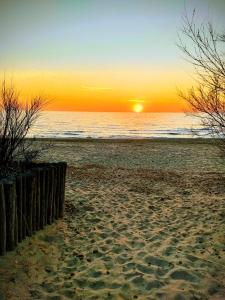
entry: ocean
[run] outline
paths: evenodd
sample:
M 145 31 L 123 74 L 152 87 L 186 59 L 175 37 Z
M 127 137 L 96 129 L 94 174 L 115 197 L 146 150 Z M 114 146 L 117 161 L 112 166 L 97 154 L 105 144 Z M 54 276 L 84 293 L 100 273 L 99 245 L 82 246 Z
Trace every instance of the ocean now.
M 184 138 L 207 137 L 207 130 L 201 127 L 199 118 L 183 113 L 131 113 L 78 112 L 43 112 L 41 116 L 35 124 L 31 131 L 29 132 L 29 136 L 40 138 L 98 138 L 119 139 L 125 138 L 129 139 L 138 138 L 172 138 L 170 137 Z

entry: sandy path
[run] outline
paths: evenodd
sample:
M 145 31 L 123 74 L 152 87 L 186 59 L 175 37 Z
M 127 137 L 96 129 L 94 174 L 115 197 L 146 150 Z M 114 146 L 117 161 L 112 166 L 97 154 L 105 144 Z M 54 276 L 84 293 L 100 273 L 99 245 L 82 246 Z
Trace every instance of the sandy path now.
M 166 153 L 168 145 L 163 149 L 157 145 L 152 148 L 144 147 L 135 155 L 139 157 L 139 167 L 132 159 L 132 146 L 127 144 L 103 146 L 100 150 L 99 145 L 92 145 L 91 150 L 82 143 L 75 147 L 83 147 L 79 159 L 76 155 L 68 170 L 66 194 L 67 202 L 67 214 L 64 222 L 50 228 L 37 236 L 28 249 L 28 245 L 22 246 L 29 254 L 34 248 L 46 250 L 41 259 L 45 262 L 40 263 L 40 255 L 35 257 L 35 267 L 28 265 L 27 273 L 34 275 L 28 282 L 30 296 L 25 292 L 27 299 L 177 299 L 225 299 L 225 236 L 225 177 L 217 167 L 206 163 L 213 154 L 209 146 L 199 145 L 199 153 L 204 153 L 194 162 L 191 154 L 194 146 L 177 147 L 171 144 L 173 152 L 163 156 L 162 152 Z M 68 145 L 67 151 L 70 155 L 75 146 Z M 178 162 L 167 159 L 174 154 Z M 17 286 L 21 280 L 18 276 L 15 287 L 21 292 Z M 161 164 L 154 166 L 156 160 L 160 161 L 161 155 Z M 54 154 L 60 153 L 60 144 Z M 183 156 L 188 150 L 189 156 Z M 23 264 L 19 259 L 19 268 Z M 53 249 L 48 250 L 49 243 Z M 14 253 L 13 258 L 19 258 Z M 149 157 L 154 160 L 152 164 Z M 92 152 L 92 158 L 88 155 Z M 194 164 L 198 167 L 193 169 Z

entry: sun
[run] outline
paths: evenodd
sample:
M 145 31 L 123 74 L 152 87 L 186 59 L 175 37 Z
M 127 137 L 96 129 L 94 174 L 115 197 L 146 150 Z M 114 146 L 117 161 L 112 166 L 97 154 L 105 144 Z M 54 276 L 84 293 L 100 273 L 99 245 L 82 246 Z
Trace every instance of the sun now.
M 139 113 L 143 111 L 143 105 L 139 103 L 135 104 L 133 107 L 133 111 L 137 113 Z

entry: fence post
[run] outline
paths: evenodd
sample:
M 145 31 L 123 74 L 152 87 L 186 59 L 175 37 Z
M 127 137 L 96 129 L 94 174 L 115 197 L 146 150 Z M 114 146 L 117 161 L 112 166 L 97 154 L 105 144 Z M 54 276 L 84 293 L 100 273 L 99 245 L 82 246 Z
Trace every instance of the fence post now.
M 6 252 L 6 217 L 5 200 L 4 191 L 4 187 L 2 183 L 0 183 L 0 255 L 4 255 Z
M 54 170 L 52 166 L 51 166 L 49 170 L 49 198 L 48 215 L 48 224 L 51 224 L 53 220 L 53 194 L 54 186 L 53 188 L 54 182 L 53 180 L 54 176 Z
M 27 217 L 27 175 L 24 174 L 22 177 L 22 239 L 26 238 L 28 230 Z
M 36 176 L 36 230 L 39 230 L 40 228 L 40 168 L 38 168 L 35 170 Z
M 36 173 L 33 169 L 32 171 L 32 198 L 33 196 L 32 201 L 32 232 L 35 233 L 36 229 L 36 217 L 37 211 L 36 213 L 37 199 L 37 180 Z
M 40 228 L 43 229 L 46 224 L 46 190 L 46 169 L 44 166 L 40 171 Z
M 49 198 L 49 169 L 47 166 L 46 170 L 45 183 L 45 225 L 48 224 L 48 214 Z
M 55 218 L 57 219 L 59 218 L 60 204 L 61 195 L 60 194 L 61 188 L 60 183 L 61 185 L 61 167 L 59 163 L 58 163 L 56 167 L 56 200 L 55 198 L 56 203 L 56 207 L 55 214 L 56 214 Z
M 28 236 L 31 236 L 33 232 L 33 228 L 32 224 L 33 220 L 33 194 L 34 180 L 34 176 L 30 173 L 31 174 L 27 174 L 26 180 L 27 192 L 26 203 L 26 207 L 27 219 L 26 217 L 27 223 L 27 228 L 26 232 Z
M 21 176 L 17 176 L 16 181 L 16 186 L 17 204 L 17 215 L 18 233 L 18 242 L 21 242 L 23 238 L 23 198 L 22 181 L 22 176 L 20 175 Z
M 65 189 L 66 173 L 67 163 L 63 162 L 61 164 L 60 162 L 61 169 L 60 173 L 61 177 L 60 184 L 60 195 L 59 212 L 59 218 L 63 218 L 64 214 L 64 210 L 65 194 Z
M 14 249 L 16 245 L 15 234 L 15 228 L 16 212 L 17 214 L 16 207 L 16 191 L 15 182 L 7 180 L 5 180 L 4 185 L 5 202 L 6 210 L 6 250 L 10 250 L 9 251 Z
M 56 177 L 57 179 L 56 174 L 57 176 L 56 170 L 57 172 L 56 165 L 54 164 L 52 164 L 52 222 L 56 221 L 55 220 L 56 204 L 56 188 L 57 184 Z

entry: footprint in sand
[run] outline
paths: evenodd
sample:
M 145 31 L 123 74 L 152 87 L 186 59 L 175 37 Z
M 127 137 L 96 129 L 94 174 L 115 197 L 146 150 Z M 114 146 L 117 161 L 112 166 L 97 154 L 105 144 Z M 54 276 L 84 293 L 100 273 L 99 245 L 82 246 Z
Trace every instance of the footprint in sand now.
M 173 254 L 176 250 L 177 249 L 173 246 L 168 246 L 163 252 L 162 254 L 166 256 L 169 256 Z
M 116 254 L 121 254 L 119 253 L 123 252 L 123 247 L 120 246 L 122 245 L 115 245 L 113 246 L 111 251 Z
M 123 255 L 121 255 L 116 258 L 115 261 L 120 264 L 123 264 L 130 260 L 130 258 L 125 254 Z
M 145 289 L 148 283 L 148 281 L 146 281 L 142 276 L 138 276 L 134 278 L 133 277 L 132 282 L 133 284 L 140 289 L 143 289 L 141 290 Z
M 78 278 L 80 279 L 74 279 L 74 283 L 77 287 L 82 288 L 86 288 L 84 287 L 88 286 L 88 282 L 87 279 L 83 278 Z
M 146 287 L 146 291 L 147 289 L 148 291 L 153 289 L 157 289 L 161 288 L 164 284 L 161 282 L 157 280 L 151 280 L 153 281 L 149 281 Z
M 94 278 L 98 278 L 98 277 L 102 276 L 102 272 L 100 271 L 90 270 L 89 275 Z
M 137 253 L 136 257 L 139 258 L 144 258 L 148 253 L 144 251 L 141 251 Z
M 180 269 L 173 271 L 170 275 L 171 278 L 175 280 L 182 280 L 191 282 L 195 282 L 199 281 L 199 278 L 195 275 L 194 275 L 187 271 L 185 270 Z
M 136 263 L 130 262 L 128 263 L 127 264 L 123 266 L 123 272 L 126 272 L 136 268 Z
M 148 267 L 144 265 L 137 265 L 136 267 L 138 271 L 139 271 L 146 274 L 154 274 L 154 269 L 150 267 Z
M 121 284 L 118 283 L 118 282 L 114 282 L 110 284 L 109 287 L 111 289 L 120 289 L 121 288 Z
M 172 267 L 173 265 L 172 263 L 166 260 L 153 256 L 148 256 L 145 258 L 145 262 L 149 265 L 155 265 L 159 267 L 163 267 L 168 268 Z
M 89 287 L 90 288 L 95 290 L 104 289 L 106 286 L 105 282 L 101 280 L 97 280 L 99 281 L 90 282 Z

